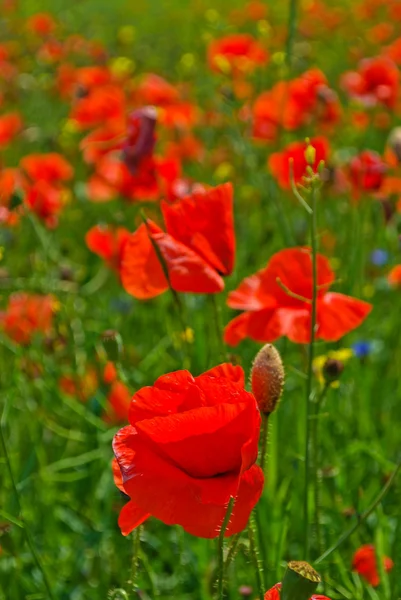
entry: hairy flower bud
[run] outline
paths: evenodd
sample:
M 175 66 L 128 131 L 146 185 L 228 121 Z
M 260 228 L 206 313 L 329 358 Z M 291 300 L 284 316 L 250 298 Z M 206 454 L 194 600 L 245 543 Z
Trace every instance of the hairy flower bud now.
M 252 390 L 258 404 L 260 411 L 264 414 L 268 415 L 273 412 L 281 396 L 283 390 L 285 373 L 280 354 L 274 346 L 270 344 L 266 344 L 257 354 L 254 361 L 251 372 L 251 384 Z

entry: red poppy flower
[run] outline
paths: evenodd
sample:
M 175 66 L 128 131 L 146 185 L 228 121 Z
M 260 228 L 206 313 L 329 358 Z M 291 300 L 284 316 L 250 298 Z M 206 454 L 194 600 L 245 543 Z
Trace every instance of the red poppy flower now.
M 53 296 L 49 295 L 43 296 L 24 293 L 15 293 L 10 298 L 6 311 L 0 314 L 0 325 L 8 336 L 17 343 L 22 345 L 26 345 L 30 343 L 34 334 L 37 333 L 48 334 L 51 330 L 55 300 Z
M 179 101 L 179 95 L 178 90 L 164 79 L 156 74 L 151 73 L 143 76 L 140 81 L 134 92 L 135 99 L 139 104 L 146 105 L 164 106 L 173 104 Z
M 105 366 L 104 368 L 103 375 L 103 381 L 107 384 L 111 384 L 117 380 L 117 370 L 113 362 L 112 361 L 108 361 Z
M 81 140 L 80 147 L 85 162 L 89 164 L 96 164 L 105 156 L 109 153 L 118 150 L 122 149 L 125 132 L 122 124 L 118 124 L 114 127 L 113 124 L 103 127 L 99 127 L 91 132 Z
M 18 112 L 13 112 L 2 115 L 0 118 L 0 146 L 7 146 L 21 130 L 23 125 L 21 117 Z
M 40 180 L 27 187 L 24 199 L 25 205 L 41 219 L 43 220 L 47 227 L 52 228 L 56 227 L 58 223 L 58 217 L 65 203 L 65 190 L 54 185 L 49 184 L 46 180 Z
M 353 190 L 353 194 L 354 198 L 358 198 L 362 191 L 377 191 L 381 186 L 384 180 L 384 176 L 387 170 L 387 166 L 386 165 L 378 153 L 370 150 L 365 150 L 351 159 L 349 169 L 349 174 Z
M 198 537 L 211 538 L 217 537 L 231 496 L 235 498 L 234 509 L 226 532 L 227 536 L 240 532 L 246 525 L 251 511 L 260 497 L 263 486 L 263 471 L 253 463 L 257 460 L 260 416 L 253 394 L 246 391 L 238 381 L 237 367 L 232 379 L 230 375 L 231 367 L 227 365 L 223 368 L 225 375 L 221 377 L 221 368 L 211 370 L 195 378 L 187 371 L 179 371 L 160 377 L 152 387 L 141 388 L 132 398 L 129 414 L 130 425 L 119 431 L 114 438 L 113 447 L 117 462 L 114 466 L 116 483 L 131 499 L 120 513 L 119 524 L 123 534 L 126 535 L 151 515 L 170 525 L 179 524 L 189 533 Z
M 70 118 L 76 122 L 82 129 L 106 125 L 121 121 L 125 122 L 125 118 L 126 102 L 124 93 L 117 85 L 105 85 L 101 87 L 94 87 L 88 94 L 81 98 L 77 99 L 70 114 Z
M 397 101 L 399 90 L 399 72 L 396 65 L 387 57 L 380 56 L 363 60 L 359 64 L 358 71 L 346 73 L 342 79 L 342 85 L 350 96 L 358 100 L 366 106 L 374 106 L 378 104 L 383 104 L 389 108 L 394 108 Z
M 156 245 L 167 267 L 171 286 L 175 291 L 201 293 L 217 293 L 225 287 L 221 275 L 227 275 L 232 272 L 235 250 L 235 243 L 233 217 L 233 192 L 231 184 L 227 183 L 203 192 L 196 192 L 189 196 L 172 204 L 162 203 L 162 210 L 166 225 L 166 233 L 150 220 L 131 235 L 125 247 L 120 274 L 125 291 L 136 297 L 143 299 L 155 297 L 168 289 L 169 285 L 154 247 Z
M 229 294 L 227 303 L 231 308 L 247 311 L 230 321 L 225 330 L 225 341 L 231 345 L 236 345 L 245 338 L 249 337 L 259 342 L 272 342 L 282 336 L 286 336 L 295 343 L 308 343 L 310 339 L 310 326 L 311 322 L 313 277 L 312 271 L 311 250 L 307 248 L 289 248 L 276 253 L 270 260 L 265 268 L 244 280 L 237 289 Z M 329 265 L 328 259 L 318 253 L 317 262 L 318 274 L 317 321 L 316 338 L 334 342 L 361 324 L 372 309 L 370 304 L 339 293 L 327 291 L 334 280 L 334 274 Z
M 334 91 L 329 88 L 325 75 L 318 69 L 310 69 L 297 78 L 287 82 L 279 82 L 270 90 L 263 92 L 257 98 L 252 109 L 253 115 L 253 134 L 255 138 L 270 140 L 276 137 L 279 125 L 288 130 L 294 130 L 309 123 L 312 119 L 322 124 L 332 124 L 338 121 L 340 114 L 340 106 L 337 96 Z
M 283 151 L 274 153 L 269 158 L 268 165 L 274 177 L 277 179 L 280 186 L 285 189 L 289 189 L 291 184 L 290 175 L 290 159 L 293 159 L 293 174 L 295 183 L 301 183 L 306 173 L 306 169 L 308 165 L 305 154 L 305 151 L 308 146 L 306 142 L 295 142 L 288 145 Z M 329 150 L 329 145 L 326 139 L 322 137 L 317 137 L 310 140 L 310 144 L 316 151 L 314 164 L 312 166 L 314 172 L 316 172 L 320 161 L 327 161 Z
M 216 40 L 209 45 L 208 52 L 208 62 L 211 69 L 218 72 L 225 72 L 226 68 L 222 67 L 222 63 L 235 73 L 251 72 L 258 66 L 266 64 L 268 60 L 268 53 L 260 43 L 252 36 L 248 34 L 232 34 Z
M 64 157 L 57 153 L 50 153 L 46 154 L 30 154 L 21 159 L 20 163 L 22 168 L 30 178 L 32 181 L 45 181 L 51 184 L 69 180 L 73 177 L 74 169 Z
M 363 545 L 354 554 L 352 562 L 352 568 L 357 572 L 371 585 L 375 587 L 380 584 L 380 580 L 377 568 L 377 561 L 374 545 Z M 394 565 L 393 561 L 387 557 L 383 557 L 383 566 L 386 571 L 390 571 Z
M 130 233 L 127 229 L 120 227 L 114 229 L 108 226 L 95 226 L 87 232 L 85 239 L 87 245 L 90 250 L 102 258 L 112 269 L 119 270 L 121 266 L 122 258 L 125 245 L 130 237 Z
M 125 384 L 120 381 L 116 381 L 112 383 L 109 393 L 107 396 L 108 406 L 104 416 L 104 420 L 109 423 L 120 423 L 128 419 L 128 413 L 131 401 L 131 393 Z
M 401 264 L 399 264 L 392 268 L 387 277 L 389 283 L 393 286 L 401 286 Z
M 278 583 L 265 593 L 264 600 L 280 600 L 281 583 Z M 309 599 L 312 600 L 331 600 L 327 597 L 322 595 L 314 595 Z
M 32 15 L 27 21 L 27 28 L 32 32 L 41 37 L 46 37 L 50 35 L 54 31 L 56 27 L 56 23 L 53 17 L 48 13 L 43 12 Z

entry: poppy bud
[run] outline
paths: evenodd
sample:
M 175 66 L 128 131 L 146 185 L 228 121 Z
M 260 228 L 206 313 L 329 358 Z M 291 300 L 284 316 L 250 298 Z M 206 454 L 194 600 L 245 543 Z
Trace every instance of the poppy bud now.
M 325 363 L 323 367 L 323 375 L 326 382 L 332 382 L 337 381 L 340 377 L 344 369 L 344 363 L 338 360 L 332 358 L 328 358 Z
M 314 164 L 316 160 L 316 150 L 312 145 L 308 143 L 308 145 L 305 151 L 305 158 L 308 165 L 314 165 Z
M 321 578 L 317 572 L 305 561 L 290 561 L 287 566 L 287 570 L 282 581 L 281 595 L 280 596 L 281 600 L 308 600 L 314 593 L 318 585 L 321 581 Z
M 102 344 L 106 354 L 108 360 L 114 363 L 119 362 L 121 356 L 122 346 L 122 342 L 120 334 L 114 330 L 108 330 L 102 333 Z
M 258 404 L 260 411 L 264 414 L 268 415 L 273 412 L 281 396 L 283 390 L 285 373 L 282 361 L 279 353 L 275 347 L 270 344 L 266 344 L 257 354 L 254 361 L 251 372 L 251 384 L 252 390 Z

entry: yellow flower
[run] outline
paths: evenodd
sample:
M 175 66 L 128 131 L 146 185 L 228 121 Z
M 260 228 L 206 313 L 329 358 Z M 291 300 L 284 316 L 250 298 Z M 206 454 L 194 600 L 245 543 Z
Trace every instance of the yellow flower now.
M 341 366 L 349 360 L 354 354 L 352 350 L 348 348 L 338 350 L 330 351 L 325 355 L 322 355 L 315 358 L 313 362 L 313 370 L 316 377 L 321 385 L 324 386 L 326 382 L 330 381 L 325 375 L 324 368 L 328 360 L 337 361 Z M 335 388 L 339 387 L 339 383 L 338 379 L 334 379 L 330 384 L 331 387 Z M 338 378 L 341 374 L 341 370 L 338 374 Z

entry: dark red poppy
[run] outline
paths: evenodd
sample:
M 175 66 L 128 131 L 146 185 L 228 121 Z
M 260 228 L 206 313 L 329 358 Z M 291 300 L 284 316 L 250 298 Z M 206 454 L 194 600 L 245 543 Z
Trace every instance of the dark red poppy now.
M 127 136 L 122 147 L 123 159 L 125 164 L 133 175 L 137 173 L 141 160 L 145 157 L 152 156 L 156 140 L 155 130 L 157 115 L 155 108 L 150 105 L 132 112 L 128 117 Z
M 132 398 L 129 413 L 130 425 L 120 430 L 114 438 L 113 447 L 116 458 L 114 469 L 116 483 L 131 499 L 120 512 L 119 523 L 122 532 L 125 536 L 151 515 L 169 525 L 178 524 L 192 535 L 207 538 L 217 537 L 231 496 L 235 498 L 234 509 L 226 532 L 227 536 L 240 532 L 246 525 L 251 511 L 260 497 L 263 486 L 263 472 L 256 464 L 260 423 L 260 416 L 254 396 L 244 390 L 242 382 L 238 383 L 238 367 L 230 377 L 231 366 L 227 365 L 194 378 L 188 371 L 179 371 L 160 377 L 152 387 L 141 388 Z
M 264 600 L 280 600 L 281 583 L 278 583 L 269 590 L 268 590 L 264 596 Z M 314 595 L 309 599 L 312 600 L 331 600 L 327 597 L 322 595 Z
M 208 49 L 208 62 L 211 69 L 218 72 L 224 72 L 231 71 L 235 74 L 252 72 L 256 67 L 266 64 L 269 56 L 262 44 L 249 34 L 231 34 L 211 42 Z
M 162 210 L 166 225 L 166 233 L 150 220 L 131 235 L 125 247 L 120 274 L 124 288 L 133 296 L 143 299 L 155 297 L 168 289 L 169 285 L 155 250 L 156 245 L 168 271 L 171 286 L 175 291 L 201 293 L 216 293 L 224 288 L 223 276 L 232 272 L 235 252 L 235 241 L 233 217 L 233 190 L 231 184 L 227 183 L 205 191 L 197 192 L 172 204 L 162 203 Z
M 47 334 L 51 331 L 55 302 L 55 298 L 50 295 L 43 296 L 24 293 L 15 293 L 10 298 L 6 311 L 0 314 L 0 326 L 8 336 L 17 343 L 22 345 L 26 345 L 30 343 L 35 333 Z
M 394 108 L 398 99 L 399 89 L 399 72 L 397 67 L 388 57 L 382 56 L 364 59 L 358 64 L 358 71 L 350 72 L 346 73 L 342 79 L 342 85 L 351 97 L 356 99 L 367 107 L 372 107 L 378 104 L 383 104 L 389 108 Z
M 352 562 L 352 568 L 357 572 L 372 586 L 376 587 L 380 584 L 380 580 L 378 572 L 376 555 L 374 546 L 369 544 L 360 547 L 354 554 Z M 383 557 L 383 566 L 386 571 L 390 571 L 394 565 L 393 561 L 387 557 Z
M 247 311 L 230 321 L 225 330 L 225 341 L 231 345 L 236 345 L 242 340 L 248 337 L 260 342 L 272 342 L 282 336 L 286 336 L 292 341 L 298 343 L 309 343 L 311 322 L 313 278 L 310 248 L 289 248 L 276 253 L 270 260 L 265 268 L 244 280 L 237 289 L 229 294 L 227 303 L 231 308 Z M 359 326 L 371 310 L 372 306 L 366 302 L 338 293 L 328 291 L 335 278 L 326 257 L 318 254 L 317 260 L 318 276 L 317 320 L 316 339 L 322 339 L 326 341 L 336 341 L 350 331 Z
M 273 175 L 277 180 L 280 186 L 285 189 L 289 189 L 291 184 L 290 173 L 290 161 L 293 160 L 292 165 L 292 171 L 295 183 L 302 183 L 308 164 L 305 153 L 308 144 L 305 142 L 295 142 L 290 144 L 280 152 L 271 154 L 268 160 L 268 165 Z M 319 136 L 310 140 L 310 144 L 315 150 L 315 160 L 312 166 L 313 171 L 316 172 L 320 162 L 323 161 L 327 162 L 329 151 L 329 145 L 327 139 Z
M 85 239 L 87 245 L 90 250 L 99 256 L 113 269 L 119 271 L 125 246 L 130 236 L 130 232 L 126 229 L 122 227 L 113 228 L 109 226 L 102 226 L 98 225 L 90 229 L 87 233 Z
M 365 191 L 378 191 L 384 181 L 384 177 L 387 170 L 387 166 L 378 153 L 370 150 L 365 150 L 351 159 L 349 167 L 349 175 L 352 186 L 353 195 L 356 199 Z

